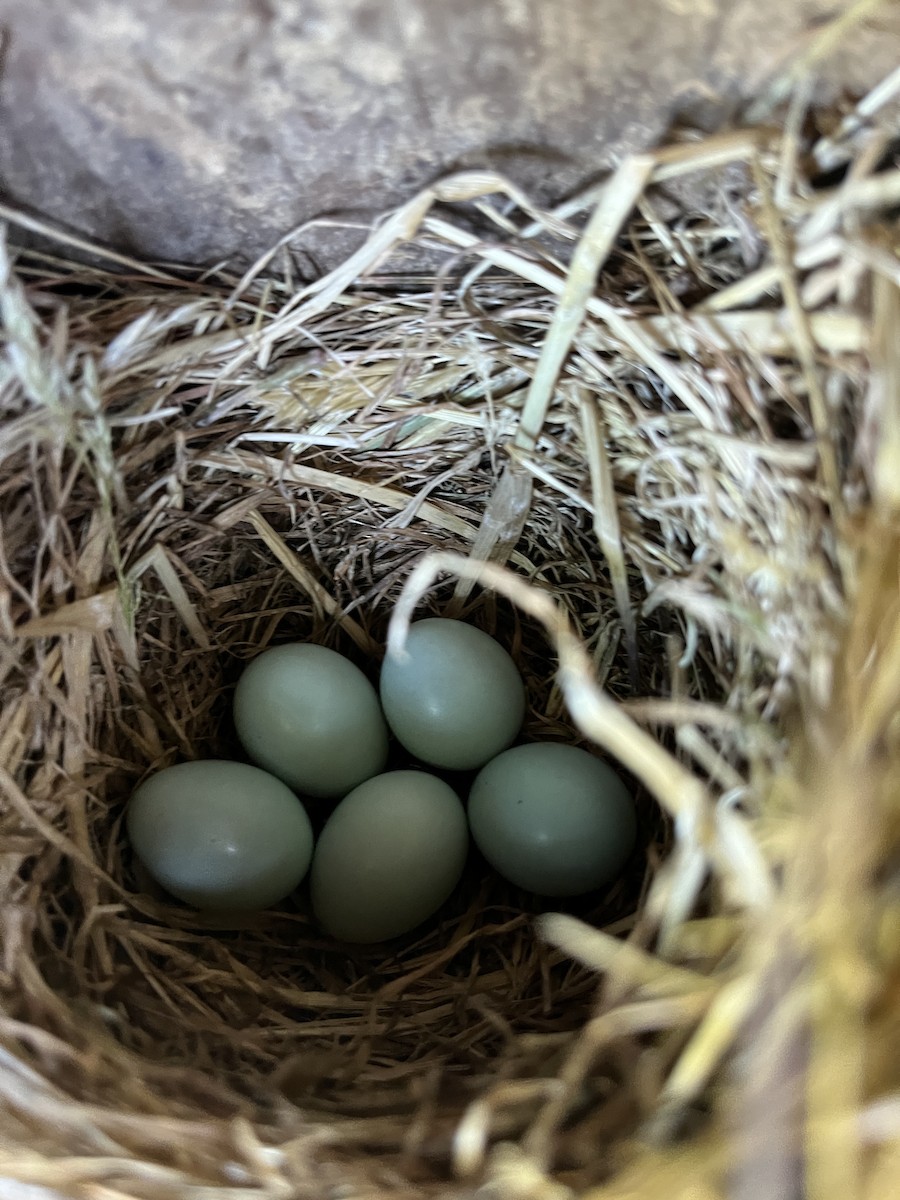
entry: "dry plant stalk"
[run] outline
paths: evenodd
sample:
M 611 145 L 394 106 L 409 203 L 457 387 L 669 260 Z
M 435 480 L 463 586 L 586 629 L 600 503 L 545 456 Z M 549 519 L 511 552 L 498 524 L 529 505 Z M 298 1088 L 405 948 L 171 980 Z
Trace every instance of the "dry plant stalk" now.
M 106 268 L 66 257 L 90 246 L 59 236 L 60 253 L 1 250 L 0 723 L 2 998 L 0 1009 L 0 1178 L 78 1197 L 172 1200 L 466 1196 L 482 1182 L 500 1200 L 646 1197 L 887 1198 L 900 1160 L 900 796 L 899 275 L 894 217 L 900 174 L 871 149 L 894 137 L 895 76 L 839 119 L 686 139 L 624 166 L 604 184 L 547 213 L 494 174 L 455 175 L 388 216 L 342 269 L 298 289 L 287 241 L 240 277 L 173 275 L 115 256 Z M 227 694 L 243 662 L 272 641 L 311 636 L 370 666 L 413 613 L 459 611 L 508 643 L 530 684 L 529 736 L 590 740 L 635 777 L 647 850 L 626 880 L 558 913 L 474 870 L 442 917 L 401 944 L 354 953 L 321 938 L 301 901 L 230 923 L 172 905 L 135 871 L 122 838 L 122 805 L 142 775 L 183 757 L 232 754 Z M 391 276 L 390 253 L 411 241 L 447 262 L 434 277 Z M 819 187 L 818 163 L 849 168 L 837 188 Z M 11 228 L 36 224 L 6 207 Z

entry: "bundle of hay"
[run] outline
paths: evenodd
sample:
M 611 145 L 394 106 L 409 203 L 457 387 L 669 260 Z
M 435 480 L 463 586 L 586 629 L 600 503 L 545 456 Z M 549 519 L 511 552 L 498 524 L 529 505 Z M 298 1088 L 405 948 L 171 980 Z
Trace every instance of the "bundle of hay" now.
M 818 112 L 802 79 L 774 123 L 711 138 L 688 133 L 550 213 L 492 175 L 454 176 L 387 217 L 343 269 L 309 284 L 298 277 L 289 242 L 239 278 L 93 260 L 15 247 L 17 216 L 0 259 L 3 334 L 0 565 L 2 1008 L 0 1016 L 0 1175 L 10 1196 L 174 1200 L 467 1196 L 561 1200 L 566 1197 L 889 1197 L 900 1173 L 900 265 L 897 258 L 896 75 L 852 108 Z M 301 899 L 237 923 L 176 906 L 138 873 L 122 834 L 128 794 L 148 772 L 190 757 L 234 755 L 228 694 L 244 662 L 269 644 L 303 637 L 340 648 L 374 674 L 389 631 L 399 638 L 414 606 L 499 630 L 530 684 L 526 735 L 591 742 L 634 779 L 643 841 L 626 879 L 557 912 L 473 866 L 457 895 L 432 923 L 397 943 L 356 951 L 321 936 Z M 392 275 L 389 255 L 412 242 L 436 265 L 431 276 Z

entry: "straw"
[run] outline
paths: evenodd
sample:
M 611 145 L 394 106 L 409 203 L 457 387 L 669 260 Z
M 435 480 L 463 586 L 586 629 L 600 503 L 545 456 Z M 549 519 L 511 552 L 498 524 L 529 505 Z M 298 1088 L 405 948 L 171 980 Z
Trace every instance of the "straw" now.
M 770 125 L 684 139 L 634 160 L 550 211 L 492 172 L 454 174 L 387 214 L 347 264 L 299 289 L 268 254 L 242 274 L 149 269 L 5 206 L 1 248 L 0 773 L 2 980 L 0 1015 L 0 1177 L 67 1196 L 161 1200 L 465 1197 L 636 1200 L 658 1195 L 883 1200 L 900 1155 L 897 890 L 900 668 L 898 494 L 896 171 L 883 165 L 896 72 L 847 113 L 811 109 L 808 68 L 876 6 L 856 4 L 814 36 L 805 59 L 761 96 Z M 448 906 L 404 940 L 367 949 L 335 945 L 318 930 L 302 893 L 275 911 L 228 920 L 177 906 L 135 867 L 121 821 L 129 793 L 149 772 L 184 758 L 240 755 L 229 728 L 230 692 L 245 663 L 271 643 L 307 638 L 341 649 L 375 678 L 383 649 L 424 613 L 456 614 L 493 634 L 514 654 L 530 696 L 523 736 L 582 744 L 625 775 L 637 801 L 641 845 L 620 880 L 571 905 L 522 895 L 475 860 Z M 396 251 L 427 251 L 430 273 L 391 275 Z M 58 255 L 16 247 L 15 228 L 57 240 Z M 847 165 L 836 187 L 821 189 L 816 155 Z

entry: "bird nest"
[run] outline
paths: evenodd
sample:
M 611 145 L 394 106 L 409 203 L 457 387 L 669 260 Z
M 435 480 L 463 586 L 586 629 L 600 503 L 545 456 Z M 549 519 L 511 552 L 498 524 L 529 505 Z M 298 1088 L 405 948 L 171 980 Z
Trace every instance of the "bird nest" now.
M 300 276 L 289 239 L 241 276 L 159 269 L 98 251 L 67 235 L 24 249 L 9 231 L 0 263 L 3 334 L 0 619 L 2 625 L 0 1178 L 90 1200 L 263 1200 L 490 1195 L 503 1200 L 636 1197 L 887 1197 L 900 1169 L 900 575 L 900 270 L 897 263 L 896 77 L 841 112 L 810 109 L 805 86 L 788 91 L 780 122 L 708 137 L 687 131 L 550 212 L 539 209 L 506 180 L 484 173 L 451 176 L 387 216 L 343 267 L 310 283 Z M 341 649 L 374 676 L 385 644 L 414 612 L 462 616 L 501 638 L 529 684 L 525 736 L 589 743 L 632 778 L 642 843 L 622 880 L 561 909 L 515 891 L 474 861 L 455 897 L 429 924 L 393 943 L 355 950 L 322 936 L 301 893 L 272 911 L 230 922 L 173 904 L 138 870 L 122 834 L 125 801 L 146 773 L 188 758 L 237 755 L 228 696 L 244 662 L 274 642 L 307 638 Z M 405 277 L 391 268 L 396 250 L 429 266 Z M 38 221 L 13 213 L 15 229 L 49 233 Z

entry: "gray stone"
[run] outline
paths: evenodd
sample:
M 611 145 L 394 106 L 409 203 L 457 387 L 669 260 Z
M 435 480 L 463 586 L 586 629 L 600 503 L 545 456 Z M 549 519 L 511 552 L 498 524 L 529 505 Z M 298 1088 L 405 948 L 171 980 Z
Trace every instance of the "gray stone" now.
M 262 0 L 0 0 L 0 24 L 7 34 L 0 97 L 0 179 L 5 199 L 125 250 L 160 259 L 198 262 L 255 255 L 293 226 L 324 215 L 344 222 L 299 235 L 296 244 L 330 260 L 360 233 L 354 227 L 452 167 L 490 165 L 547 200 L 561 195 L 624 153 L 658 141 L 677 113 L 689 110 L 713 122 L 754 93 L 782 59 L 807 41 L 819 19 L 846 6 L 827 0 Z M 828 66 L 826 80 L 861 88 L 897 61 L 900 38 L 894 18 L 884 17 L 879 28 L 861 31 L 854 54 Z

